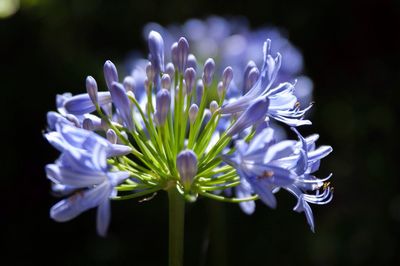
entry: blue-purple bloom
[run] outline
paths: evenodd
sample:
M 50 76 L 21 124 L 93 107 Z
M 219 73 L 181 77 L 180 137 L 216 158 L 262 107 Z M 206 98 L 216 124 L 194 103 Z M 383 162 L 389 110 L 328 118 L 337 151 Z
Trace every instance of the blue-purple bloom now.
M 120 84 L 116 66 L 109 59 L 104 65 L 104 78 L 108 89 L 103 92 L 93 77 L 88 76 L 85 83 L 87 93 L 75 95 L 68 93 L 57 95 L 56 102 L 57 112 L 47 112 L 48 132 L 43 135 L 61 154 L 56 162 L 46 166 L 46 175 L 53 183 L 52 188 L 60 196 L 70 196 L 51 207 L 50 216 L 57 221 L 69 221 L 90 208 L 97 208 L 97 230 L 100 235 L 105 235 L 110 221 L 110 199 L 125 200 L 153 195 L 157 192 L 174 190 L 186 200 L 194 201 L 201 196 L 221 201 L 239 203 L 245 213 L 250 214 L 255 210 L 255 200 L 259 199 L 271 208 L 278 206 L 275 194 L 280 190 L 286 190 L 298 198 L 294 211 L 304 212 L 312 231 L 314 227 L 313 214 L 309 204 L 327 204 L 332 198 L 332 191 L 327 181 L 330 176 L 320 180 L 313 175 L 318 169 L 321 160 L 333 150 L 328 146 L 316 147 L 317 134 L 304 139 L 294 127 L 299 140 L 287 140 L 275 137 L 279 131 L 271 126 L 274 119 L 292 127 L 310 124 L 309 120 L 303 120 L 305 113 L 311 106 L 301 109 L 295 90 L 296 82 L 282 80 L 279 72 L 285 57 L 272 51 L 271 40 L 267 39 L 264 43 L 261 71 L 257 66 L 258 58 L 247 62 L 243 68 L 235 69 L 236 64 L 220 67 L 213 58 L 190 54 L 188 40 L 182 36 L 177 42 L 167 40 L 155 30 L 148 33 L 149 60 L 138 60 L 132 74 L 123 78 Z M 244 39 L 239 36 L 230 36 L 222 22 L 209 33 L 220 43 L 231 43 L 234 37 L 237 50 Z M 194 30 L 191 37 L 195 38 L 203 34 Z M 166 48 L 171 47 L 171 54 L 163 54 Z M 235 189 L 235 197 L 228 193 L 231 189 Z M 237 89 L 239 83 L 241 87 L 240 94 Z
M 107 157 L 130 153 L 130 148 L 123 148 L 119 145 L 110 143 L 93 132 L 77 128 L 61 122 L 57 124 L 57 131 L 48 133 L 45 136 L 53 146 L 63 152 L 55 164 L 50 164 L 46 166 L 47 177 L 56 184 L 60 185 L 69 192 L 74 192 L 70 197 L 59 202 L 51 208 L 50 215 L 54 220 L 62 222 L 71 220 L 83 212 L 91 208 L 98 207 L 97 214 L 97 230 L 100 235 L 105 236 L 110 219 L 110 211 L 109 198 L 114 194 L 114 187 L 130 176 L 130 172 L 120 171 L 110 171 L 107 165 Z
M 265 204 L 272 208 L 276 208 L 277 203 L 274 194 L 282 188 L 288 191 L 297 197 L 298 202 L 294 209 L 296 212 L 305 212 L 307 220 L 312 231 L 314 231 L 314 222 L 312 212 L 308 203 L 319 204 L 327 204 L 332 198 L 332 189 L 323 185 L 330 177 L 319 179 L 312 175 L 319 168 L 320 160 L 329 154 L 333 149 L 329 146 L 322 146 L 315 150 L 315 142 L 318 137 L 315 135 L 305 139 L 294 129 L 298 135 L 300 141 L 297 142 L 288 140 L 279 142 L 275 142 L 273 135 L 273 129 L 267 128 L 257 134 L 249 144 L 242 140 L 236 141 L 237 151 L 233 156 L 225 157 L 225 161 L 235 167 L 242 180 L 241 185 L 237 188 L 236 193 L 239 198 L 247 197 L 255 192 Z M 241 207 L 246 213 L 251 214 L 254 210 L 255 204 L 241 203 Z M 320 192 L 321 187 L 323 191 Z

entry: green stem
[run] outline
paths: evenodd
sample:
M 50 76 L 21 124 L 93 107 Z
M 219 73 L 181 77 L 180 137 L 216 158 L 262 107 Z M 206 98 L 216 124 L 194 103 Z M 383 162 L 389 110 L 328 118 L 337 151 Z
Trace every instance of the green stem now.
M 179 193 L 175 187 L 171 187 L 168 191 L 169 203 L 169 266 L 183 266 L 183 256 L 184 226 L 184 209 L 185 205 L 184 198 Z

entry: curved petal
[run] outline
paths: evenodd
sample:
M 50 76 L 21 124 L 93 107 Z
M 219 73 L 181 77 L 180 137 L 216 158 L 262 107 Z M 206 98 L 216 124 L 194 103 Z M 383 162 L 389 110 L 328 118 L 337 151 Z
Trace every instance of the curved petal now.
M 71 114 L 77 115 L 81 115 L 85 114 L 90 113 L 96 110 L 96 108 L 92 101 L 87 93 L 83 93 L 85 94 L 81 94 L 73 96 L 65 101 L 64 106 L 67 112 Z M 110 92 L 98 92 L 98 102 L 100 106 L 111 102 L 111 97 Z
M 109 199 L 104 199 L 103 201 L 98 207 L 97 211 L 96 224 L 97 233 L 101 236 L 104 237 L 106 236 L 108 227 L 109 227 L 111 215 L 111 210 L 110 203 Z
M 110 192 L 110 186 L 107 181 L 102 183 L 94 188 L 87 190 L 83 192 L 78 192 L 68 198 L 61 201 L 56 204 L 51 208 L 50 213 L 51 218 L 59 222 L 63 222 L 68 221 L 76 217 L 83 212 L 91 208 L 96 207 L 104 201 L 102 200 L 108 199 Z

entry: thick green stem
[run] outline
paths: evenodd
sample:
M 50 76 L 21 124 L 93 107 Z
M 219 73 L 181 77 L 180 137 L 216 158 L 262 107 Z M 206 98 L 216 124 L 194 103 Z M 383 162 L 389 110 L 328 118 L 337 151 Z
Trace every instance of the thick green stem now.
M 182 266 L 183 264 L 184 224 L 184 212 L 185 204 L 183 196 L 179 194 L 179 193 L 175 187 L 173 187 L 168 190 L 169 204 L 169 266 Z

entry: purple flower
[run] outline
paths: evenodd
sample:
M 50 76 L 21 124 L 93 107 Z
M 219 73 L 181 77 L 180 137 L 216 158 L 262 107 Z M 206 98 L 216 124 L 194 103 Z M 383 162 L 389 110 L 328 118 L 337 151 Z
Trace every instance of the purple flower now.
M 105 236 L 110 220 L 110 207 L 109 198 L 113 195 L 114 187 L 130 176 L 129 172 L 113 172 L 109 171 L 106 160 L 107 156 L 106 147 L 99 142 L 95 142 L 90 146 L 90 150 L 76 149 L 72 148 L 65 150 L 55 164 L 51 164 L 46 166 L 47 177 L 53 182 L 71 190 L 72 188 L 76 191 L 72 195 L 66 199 L 62 200 L 53 206 L 50 211 L 50 216 L 55 220 L 60 222 L 69 221 L 88 209 L 98 207 L 97 214 L 97 230 L 100 236 Z
M 236 142 L 237 151 L 232 155 L 228 157 L 224 155 L 224 160 L 235 168 L 241 178 L 241 183 L 236 189 L 236 195 L 240 198 L 245 198 L 256 192 L 265 204 L 272 208 L 276 208 L 276 200 L 274 193 L 278 192 L 280 188 L 285 189 L 297 197 L 298 201 L 294 209 L 296 212 L 305 212 L 307 220 L 312 231 L 314 231 L 314 223 L 312 211 L 308 203 L 319 204 L 327 204 L 332 198 L 332 190 L 324 184 L 330 177 L 319 179 L 312 175 L 319 168 L 320 160 L 329 154 L 333 149 L 329 146 L 322 146 L 316 149 L 314 144 L 318 137 L 314 135 L 305 139 L 294 129 L 299 137 L 300 141 L 294 141 L 288 140 L 275 143 L 272 128 L 266 128 L 258 133 L 249 144 L 242 140 Z M 242 209 L 249 214 L 254 211 L 254 204 L 245 202 L 241 204 Z
M 298 126 L 312 123 L 308 120 L 302 120 L 305 113 L 310 107 L 303 110 L 302 111 L 297 103 L 297 99 L 293 92 L 294 92 L 294 86 L 289 83 L 282 83 L 273 88 L 272 86 L 275 80 L 281 64 L 281 57 L 279 53 L 274 59 L 271 55 L 271 41 L 267 40 L 264 44 L 264 63 L 258 80 L 246 94 L 235 101 L 230 102 L 221 107 L 221 114 L 230 114 L 243 112 L 246 108 L 252 104 L 258 99 L 267 96 L 271 104 L 267 115 L 291 126 Z

